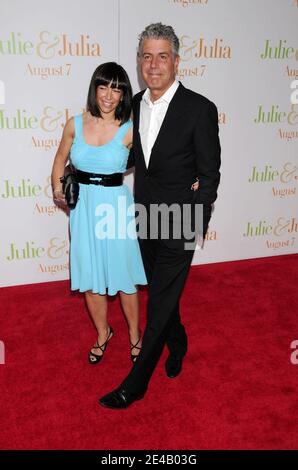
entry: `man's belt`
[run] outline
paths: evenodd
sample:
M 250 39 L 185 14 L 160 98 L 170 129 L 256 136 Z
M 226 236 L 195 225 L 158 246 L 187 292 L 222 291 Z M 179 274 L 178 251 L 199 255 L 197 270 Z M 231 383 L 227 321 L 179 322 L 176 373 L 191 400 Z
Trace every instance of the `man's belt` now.
M 121 173 L 107 174 L 101 174 L 85 172 L 80 170 L 76 170 L 77 179 L 79 183 L 84 184 L 88 184 L 107 186 L 107 187 L 120 186 L 123 184 L 123 174 Z

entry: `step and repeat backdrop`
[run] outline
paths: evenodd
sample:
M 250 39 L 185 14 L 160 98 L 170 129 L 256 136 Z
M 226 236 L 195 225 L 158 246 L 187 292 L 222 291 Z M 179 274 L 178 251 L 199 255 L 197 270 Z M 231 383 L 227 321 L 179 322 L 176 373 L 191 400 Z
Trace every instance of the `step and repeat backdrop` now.
M 173 26 L 181 42 L 178 78 L 185 86 L 208 97 L 218 106 L 222 151 L 222 179 L 212 219 L 203 249 L 196 250 L 193 263 L 199 264 L 296 253 L 298 244 L 297 188 L 298 184 L 298 28 L 298 0 L 101 0 L 56 0 L 46 1 L 34 0 L 2 2 L 0 21 L 0 198 L 1 229 L 0 234 L 0 284 L 6 286 L 60 280 L 69 278 L 69 246 L 68 217 L 53 204 L 50 183 L 51 169 L 65 123 L 70 117 L 84 111 L 91 74 L 99 64 L 108 61 L 117 61 L 126 68 L 136 93 L 143 87 L 137 69 L 136 54 L 139 33 L 150 23 L 159 21 Z M 125 181 L 132 187 L 134 175 L 128 175 Z

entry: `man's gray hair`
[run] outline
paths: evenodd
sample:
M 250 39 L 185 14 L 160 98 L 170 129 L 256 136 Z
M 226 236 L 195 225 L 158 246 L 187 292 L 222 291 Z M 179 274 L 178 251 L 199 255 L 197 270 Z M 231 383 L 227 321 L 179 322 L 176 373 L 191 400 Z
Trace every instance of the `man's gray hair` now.
M 164 24 L 160 23 L 153 23 L 147 26 L 143 32 L 139 36 L 139 40 L 138 55 L 142 54 L 143 43 L 145 39 L 163 39 L 168 40 L 171 44 L 174 57 L 179 54 L 179 40 L 172 26 L 162 25 Z

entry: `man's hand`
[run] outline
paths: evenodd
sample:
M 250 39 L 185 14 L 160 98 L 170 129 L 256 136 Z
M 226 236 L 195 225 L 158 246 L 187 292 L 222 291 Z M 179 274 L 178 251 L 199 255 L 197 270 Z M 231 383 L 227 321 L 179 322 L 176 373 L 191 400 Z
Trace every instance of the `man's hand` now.
M 197 191 L 199 187 L 199 180 L 200 179 L 196 178 L 197 181 L 196 182 L 192 184 L 191 189 L 192 190 Z

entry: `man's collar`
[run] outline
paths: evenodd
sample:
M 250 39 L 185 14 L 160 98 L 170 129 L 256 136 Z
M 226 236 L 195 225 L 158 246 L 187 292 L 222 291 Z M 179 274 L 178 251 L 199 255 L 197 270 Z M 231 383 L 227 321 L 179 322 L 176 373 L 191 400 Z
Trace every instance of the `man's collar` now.
M 179 83 L 176 79 L 172 84 L 167 90 L 158 100 L 154 101 L 154 105 L 160 102 L 165 102 L 169 104 L 173 97 L 179 86 Z M 148 105 L 152 104 L 151 100 L 150 99 L 150 90 L 151 89 L 147 88 L 144 93 L 142 97 L 142 98 L 146 103 Z

